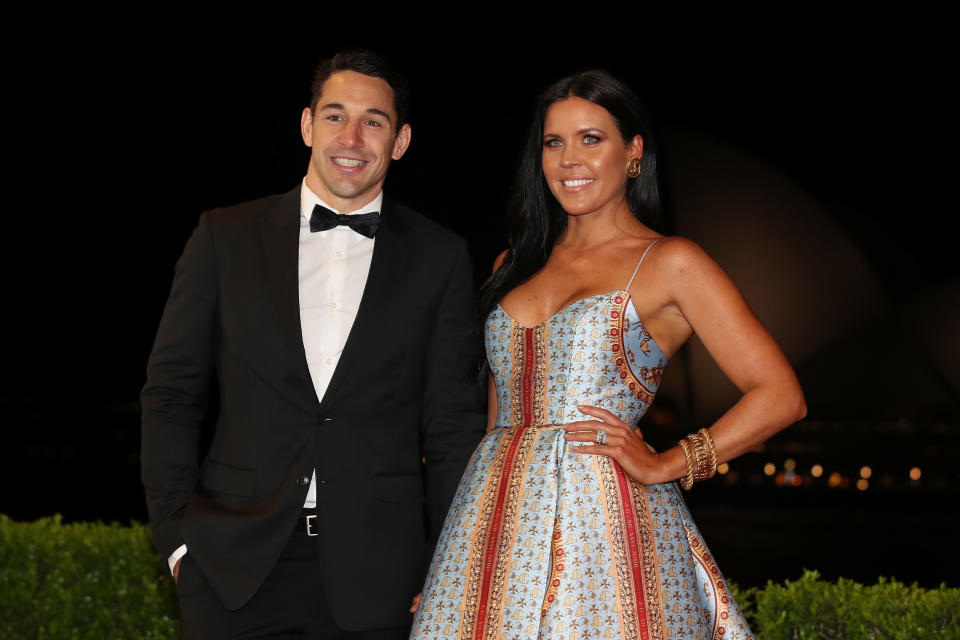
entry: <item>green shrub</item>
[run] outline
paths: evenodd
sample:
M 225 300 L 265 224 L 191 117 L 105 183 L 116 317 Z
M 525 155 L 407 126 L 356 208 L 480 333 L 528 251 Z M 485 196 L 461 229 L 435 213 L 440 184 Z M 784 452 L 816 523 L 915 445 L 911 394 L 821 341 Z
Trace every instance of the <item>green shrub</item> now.
M 29 523 L 17 523 L 0 514 L 0 639 L 34 638 L 147 639 L 176 638 L 179 634 L 179 617 L 173 582 L 154 548 L 148 527 L 143 525 L 123 526 L 117 524 L 87 523 L 62 524 L 59 515 Z
M 727 585 L 735 601 L 750 624 L 752 630 L 756 631 L 755 627 L 756 611 L 756 599 L 758 588 L 749 588 L 745 589 L 740 587 L 735 583 L 727 581 Z
M 0 514 L 0 640 L 69 638 L 102 640 L 114 638 L 128 640 L 178 638 L 180 625 L 174 587 L 165 564 L 156 553 L 147 526 L 92 523 L 63 524 L 59 516 L 19 524 Z M 759 640 L 912 640 L 960 638 L 960 589 L 942 587 L 928 590 L 883 579 L 868 587 L 843 578 L 834 583 L 821 580 L 816 572 L 807 572 L 799 580 L 743 590 L 732 584 L 731 590 Z
M 817 572 L 807 570 L 800 579 L 779 584 L 768 583 L 766 587 L 755 591 L 756 604 L 751 623 L 759 640 L 912 640 L 960 638 L 960 589 L 949 589 L 945 585 L 929 590 L 881 578 L 877 585 L 865 586 L 843 578 L 834 583 L 820 580 Z

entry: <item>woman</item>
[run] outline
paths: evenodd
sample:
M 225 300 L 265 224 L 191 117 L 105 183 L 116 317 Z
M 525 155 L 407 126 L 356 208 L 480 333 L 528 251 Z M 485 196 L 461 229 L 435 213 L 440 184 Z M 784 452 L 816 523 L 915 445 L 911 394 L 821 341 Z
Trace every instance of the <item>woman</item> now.
M 542 96 L 526 149 L 508 232 L 510 243 L 481 292 L 491 384 L 489 431 L 471 460 L 445 523 L 414 624 L 412 638 L 743 638 L 751 635 L 681 497 L 676 481 L 685 487 L 714 474 L 718 463 L 731 460 L 806 414 L 800 386 L 782 353 L 725 273 L 693 242 L 653 231 L 659 208 L 655 153 L 642 107 L 630 89 L 603 71 L 590 71 L 560 80 Z M 659 453 L 647 446 L 635 425 L 651 404 L 667 361 L 695 331 L 743 397 L 712 426 L 685 437 L 677 446 Z

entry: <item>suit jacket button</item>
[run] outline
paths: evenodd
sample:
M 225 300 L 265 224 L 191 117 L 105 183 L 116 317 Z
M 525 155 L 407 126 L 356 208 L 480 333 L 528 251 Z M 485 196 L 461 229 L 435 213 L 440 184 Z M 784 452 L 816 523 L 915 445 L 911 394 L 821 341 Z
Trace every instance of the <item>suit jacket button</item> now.
M 301 477 L 297 479 L 297 485 L 300 487 L 306 487 L 309 485 L 310 481 L 310 477 L 308 476 L 301 476 Z

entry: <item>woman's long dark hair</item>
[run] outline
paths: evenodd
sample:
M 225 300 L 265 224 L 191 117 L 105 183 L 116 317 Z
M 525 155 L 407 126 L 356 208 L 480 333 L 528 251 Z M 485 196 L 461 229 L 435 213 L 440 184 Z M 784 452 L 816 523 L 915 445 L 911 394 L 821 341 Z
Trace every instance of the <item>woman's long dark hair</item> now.
M 478 299 L 479 317 L 485 319 L 501 299 L 510 291 L 529 279 L 545 265 L 554 244 L 567 227 L 567 216 L 550 191 L 543 172 L 541 158 L 546 112 L 551 105 L 570 97 L 579 97 L 605 108 L 613 117 L 625 144 L 638 134 L 644 139 L 642 171 L 639 177 L 627 181 L 627 201 L 631 212 L 644 224 L 655 229 L 661 225 L 661 209 L 657 173 L 657 156 L 649 120 L 639 99 L 629 87 L 603 70 L 591 70 L 566 77 L 549 87 L 539 99 L 535 116 L 525 144 L 521 164 L 506 217 L 508 245 L 508 252 L 502 265 L 480 288 Z

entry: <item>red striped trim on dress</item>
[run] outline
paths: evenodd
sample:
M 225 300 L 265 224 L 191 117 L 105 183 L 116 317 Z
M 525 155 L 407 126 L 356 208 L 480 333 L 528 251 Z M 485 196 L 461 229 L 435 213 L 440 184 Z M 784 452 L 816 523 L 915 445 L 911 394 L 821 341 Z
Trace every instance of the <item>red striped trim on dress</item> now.
M 533 413 L 532 405 L 534 401 L 535 369 L 536 360 L 535 347 L 536 337 L 534 328 L 526 328 L 523 333 L 524 341 L 524 359 L 522 371 L 522 391 L 521 408 L 523 416 L 522 426 L 515 432 L 503 462 L 503 474 L 500 478 L 494 512 L 490 522 L 486 553 L 484 558 L 482 579 L 475 627 L 473 637 L 477 640 L 483 639 L 486 626 L 490 595 L 490 589 L 502 535 L 503 513 L 507 490 L 510 484 L 516 452 L 526 430 L 530 426 Z
M 521 441 L 521 436 L 526 427 L 521 427 L 514 436 L 504 460 L 504 473 L 500 480 L 494 513 L 489 526 L 488 545 L 484 560 L 480 597 L 478 604 L 476 623 L 474 638 L 481 639 L 485 628 L 491 580 L 499 546 L 504 503 L 507 490 L 510 483 L 510 478 L 517 447 Z
M 642 573 L 643 563 L 640 557 L 640 551 L 629 481 L 621 466 L 613 460 L 613 465 L 616 475 L 619 490 L 621 507 L 623 512 L 623 522 L 631 571 L 633 578 L 636 606 L 638 631 L 642 640 L 648 640 L 647 616 L 646 605 L 644 598 L 644 581 Z

